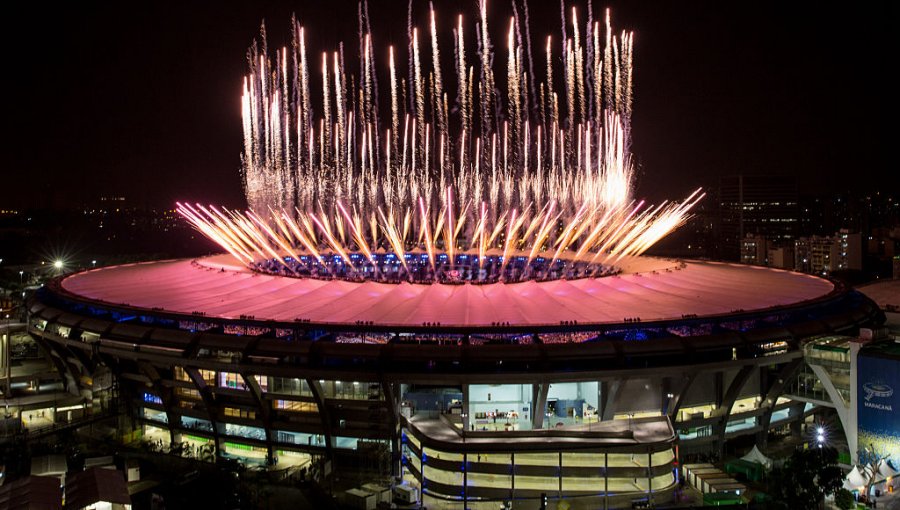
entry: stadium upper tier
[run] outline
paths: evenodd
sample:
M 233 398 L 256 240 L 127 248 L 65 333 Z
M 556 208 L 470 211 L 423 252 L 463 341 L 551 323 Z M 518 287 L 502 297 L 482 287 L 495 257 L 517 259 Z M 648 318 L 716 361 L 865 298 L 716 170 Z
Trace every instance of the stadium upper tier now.
M 226 319 L 290 322 L 301 321 L 317 324 L 410 327 L 529 327 L 663 321 L 775 309 L 814 300 L 836 291 L 833 283 L 817 277 L 780 270 L 723 263 L 691 261 L 684 262 L 645 257 L 622 259 L 615 264 L 622 272 L 615 276 L 539 282 L 474 284 L 395 284 L 292 278 L 256 273 L 243 267 L 227 254 L 194 260 L 186 259 L 107 267 L 71 275 L 61 281 L 62 290 L 71 297 L 134 309 Z

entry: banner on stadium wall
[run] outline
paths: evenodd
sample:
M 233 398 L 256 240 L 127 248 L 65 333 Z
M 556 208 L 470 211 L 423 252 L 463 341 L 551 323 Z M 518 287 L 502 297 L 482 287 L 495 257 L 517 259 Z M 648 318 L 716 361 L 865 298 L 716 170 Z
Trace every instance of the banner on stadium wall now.
M 859 450 L 872 446 L 879 455 L 889 455 L 894 462 L 900 461 L 900 360 L 869 356 L 861 353 L 858 359 L 858 393 L 857 397 Z

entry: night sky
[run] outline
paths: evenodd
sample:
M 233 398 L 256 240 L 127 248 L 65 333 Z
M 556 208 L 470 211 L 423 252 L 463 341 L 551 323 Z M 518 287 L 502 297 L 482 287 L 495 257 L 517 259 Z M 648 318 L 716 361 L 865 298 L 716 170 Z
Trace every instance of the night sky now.
M 311 56 L 345 41 L 348 63 L 356 62 L 356 1 L 324 2 L 201 2 L 186 6 L 173 2 L 70 2 L 52 9 L 39 2 L 19 2 L 5 17 L 7 142 L 0 207 L 71 206 L 94 203 L 99 195 L 125 195 L 132 205 L 162 207 L 184 200 L 243 206 L 239 173 L 241 136 L 239 96 L 247 49 L 265 18 L 273 47 L 287 43 L 290 14 L 294 11 L 307 28 Z M 635 112 L 633 122 L 633 148 L 638 164 L 638 195 L 652 199 L 679 198 L 694 187 L 714 185 L 721 174 L 754 173 L 797 175 L 804 188 L 817 192 L 900 188 L 896 165 L 888 162 L 888 120 L 896 111 L 896 82 L 888 79 L 897 61 L 889 33 L 897 24 L 891 4 L 847 2 L 841 9 L 816 2 L 595 2 L 595 15 L 612 6 L 614 27 L 635 30 Z M 388 44 L 406 45 L 406 2 L 371 2 L 377 64 L 386 73 Z M 468 41 L 474 41 L 475 0 L 464 2 L 436 2 L 439 29 L 449 41 L 442 47 L 445 81 L 453 84 L 451 30 L 458 12 L 466 14 Z M 533 0 L 531 10 L 532 35 L 537 49 L 547 33 L 559 34 L 559 3 Z M 489 2 L 498 73 L 504 72 L 509 2 Z M 427 2 L 415 2 L 419 27 L 426 28 Z M 537 69 L 543 60 L 535 53 Z

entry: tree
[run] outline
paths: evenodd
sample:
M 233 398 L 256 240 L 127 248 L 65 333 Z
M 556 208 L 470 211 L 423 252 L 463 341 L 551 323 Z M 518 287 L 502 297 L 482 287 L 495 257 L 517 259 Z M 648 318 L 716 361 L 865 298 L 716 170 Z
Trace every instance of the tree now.
M 834 502 L 837 507 L 842 510 L 851 510 L 855 505 L 855 501 L 853 495 L 849 490 L 843 488 L 839 488 L 835 493 Z
M 834 448 L 823 447 L 806 450 L 795 450 L 783 467 L 774 469 L 769 478 L 769 494 L 773 501 L 773 507 L 794 510 L 814 510 L 818 508 L 825 495 L 833 494 L 842 487 L 843 475 L 837 464 L 838 453 Z
M 866 478 L 866 483 L 863 494 L 867 501 L 871 493 L 871 489 L 878 477 L 879 473 L 879 468 L 882 462 L 888 459 L 889 455 L 875 447 L 873 443 L 862 449 L 858 453 L 859 461 L 864 467 L 863 474 Z

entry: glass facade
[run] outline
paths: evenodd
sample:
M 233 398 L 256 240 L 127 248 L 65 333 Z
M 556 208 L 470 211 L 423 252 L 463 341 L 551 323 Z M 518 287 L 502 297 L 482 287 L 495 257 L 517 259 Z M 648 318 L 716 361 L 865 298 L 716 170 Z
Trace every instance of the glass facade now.
M 469 396 L 469 414 L 468 421 L 470 430 L 480 431 L 497 430 L 530 430 L 533 413 L 533 384 L 504 384 L 502 385 L 470 385 L 468 390 Z
M 344 399 L 361 400 L 382 400 L 383 398 L 380 384 L 355 381 L 319 381 L 322 389 L 322 396 L 325 398 Z
M 324 436 L 320 434 L 312 434 L 280 430 L 276 430 L 276 441 L 280 443 L 313 446 L 319 446 L 324 447 Z
M 297 378 L 288 378 L 272 376 L 265 377 L 263 376 L 256 376 L 261 380 L 266 380 L 266 387 L 269 390 L 263 390 L 274 394 L 312 397 L 313 395 L 306 380 Z M 263 386 L 262 381 L 259 386 Z
M 256 418 L 256 412 L 252 410 L 240 408 L 229 407 L 225 407 L 223 412 L 226 417 L 235 417 L 244 419 L 248 419 L 252 420 Z
M 676 482 L 673 472 L 676 453 L 671 446 L 653 451 L 642 445 L 633 445 L 635 451 L 626 453 L 595 451 L 563 452 L 557 451 L 531 452 L 473 452 L 449 451 L 422 445 L 415 432 L 405 429 L 402 437 L 403 463 L 415 480 L 430 492 L 453 498 L 484 498 L 493 499 L 534 498 L 544 494 L 567 497 L 594 496 L 608 491 L 632 496 L 672 489 Z M 514 444 L 507 444 L 507 448 L 514 449 Z
M 240 374 L 229 372 L 219 372 L 218 377 L 218 386 L 224 388 L 239 390 L 246 390 L 247 388 L 244 379 Z
M 194 429 L 203 431 L 212 432 L 213 428 L 212 424 L 209 420 L 195 418 L 187 416 L 182 416 L 181 420 L 184 427 L 190 429 Z
M 225 423 L 224 426 L 225 434 L 227 435 L 244 437 L 262 441 L 266 440 L 266 436 L 265 429 L 257 427 L 248 426 L 229 423 Z
M 314 413 L 318 412 L 318 405 L 314 402 L 297 401 L 287 400 L 275 400 L 274 405 L 275 409 L 288 412 L 305 412 Z

